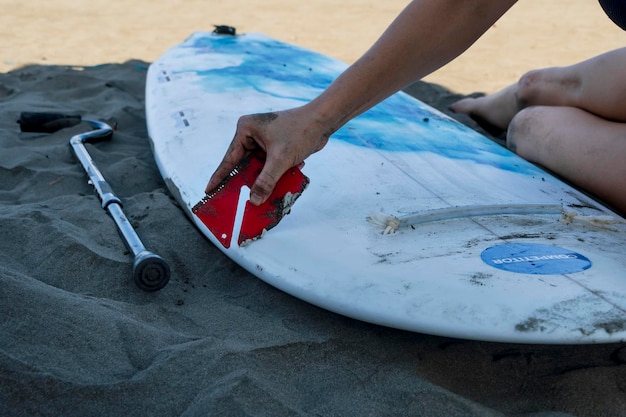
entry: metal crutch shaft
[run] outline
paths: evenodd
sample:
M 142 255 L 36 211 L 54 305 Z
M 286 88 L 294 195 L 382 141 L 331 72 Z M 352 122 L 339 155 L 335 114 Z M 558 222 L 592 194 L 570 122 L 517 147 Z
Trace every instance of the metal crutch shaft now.
M 110 138 L 113 131 L 108 124 L 93 120 L 81 119 L 96 130 L 73 136 L 69 141 L 75 155 L 87 173 L 90 183 L 95 188 L 104 209 L 110 214 L 117 226 L 127 246 L 132 252 L 134 256 L 133 269 L 133 277 L 138 287 L 146 291 L 158 291 L 168 283 L 170 276 L 170 268 L 163 258 L 156 254 L 147 250 L 122 210 L 122 204 L 119 198 L 115 195 L 85 148 L 84 143 L 95 140 L 104 140 Z

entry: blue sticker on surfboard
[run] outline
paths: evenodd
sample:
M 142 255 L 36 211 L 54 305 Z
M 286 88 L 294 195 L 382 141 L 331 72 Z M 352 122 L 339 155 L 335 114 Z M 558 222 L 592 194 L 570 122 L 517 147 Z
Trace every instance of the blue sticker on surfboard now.
M 576 252 L 565 248 L 554 246 L 538 244 L 518 243 L 512 243 L 494 246 L 486 249 L 481 254 L 482 260 L 487 264 L 496 268 L 510 272 L 541 275 L 569 274 L 574 273 L 581 272 L 588 269 L 592 266 L 592 262 L 586 257 Z

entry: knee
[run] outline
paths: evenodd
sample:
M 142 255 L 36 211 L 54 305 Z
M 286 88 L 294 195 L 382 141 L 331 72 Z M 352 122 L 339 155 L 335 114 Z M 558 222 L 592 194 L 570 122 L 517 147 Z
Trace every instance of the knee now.
M 533 70 L 526 73 L 519 79 L 516 99 L 519 108 L 524 108 L 536 103 L 537 99 L 542 91 L 542 82 L 544 70 Z
M 576 106 L 580 99 L 583 81 L 577 71 L 571 67 L 552 67 L 526 72 L 519 80 L 517 84 L 517 92 L 516 99 L 519 108 L 540 105 L 563 105 Z
M 532 159 L 532 149 L 536 148 L 534 141 L 537 137 L 537 128 L 542 125 L 538 122 L 541 116 L 541 107 L 537 106 L 532 106 L 522 110 L 515 115 L 508 127 L 506 138 L 506 147 L 525 159 Z

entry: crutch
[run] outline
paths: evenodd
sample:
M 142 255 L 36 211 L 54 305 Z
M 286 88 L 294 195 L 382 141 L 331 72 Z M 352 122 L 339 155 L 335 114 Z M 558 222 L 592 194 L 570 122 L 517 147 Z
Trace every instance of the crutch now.
M 41 132 L 51 132 L 64 127 L 76 125 L 82 121 L 90 125 L 94 130 L 73 136 L 70 140 L 72 150 L 89 177 L 89 182 L 95 189 L 102 204 L 102 208 L 108 212 L 113 219 L 127 246 L 132 252 L 134 256 L 133 267 L 133 278 L 138 287 L 146 291 L 156 291 L 161 289 L 169 282 L 170 274 L 170 267 L 162 257 L 146 249 L 122 209 L 121 200 L 114 194 L 112 189 L 96 166 L 83 143 L 107 140 L 111 138 L 113 131 L 108 124 L 93 120 L 83 119 L 79 116 L 69 116 L 50 113 L 22 113 L 19 121 L 22 131 Z

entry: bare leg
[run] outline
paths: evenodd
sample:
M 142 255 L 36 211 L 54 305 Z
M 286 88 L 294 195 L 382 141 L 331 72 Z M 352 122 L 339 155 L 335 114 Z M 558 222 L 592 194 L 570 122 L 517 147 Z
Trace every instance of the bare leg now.
M 481 118 L 503 129 L 508 127 L 507 146 L 524 158 L 545 167 L 577 186 L 595 195 L 620 211 L 626 214 L 626 48 L 621 48 L 568 67 L 558 67 L 528 72 L 516 83 L 492 95 L 479 98 L 462 100 L 452 105 L 452 110 L 467 113 L 474 117 Z
M 568 67 L 557 67 L 531 71 L 525 74 L 518 82 L 495 93 L 484 97 L 463 99 L 453 104 L 450 110 L 468 114 L 473 117 L 484 120 L 501 129 L 505 130 L 516 113 L 529 106 L 539 105 L 546 106 L 567 106 L 580 108 L 610 120 L 626 121 L 626 48 L 621 48 Z
M 552 107 L 534 106 L 521 111 L 515 117 L 510 125 L 507 136 L 507 146 L 524 158 L 545 167 L 579 187 L 595 195 L 620 211 L 626 214 L 626 123 L 609 121 L 581 109 L 570 107 Z

